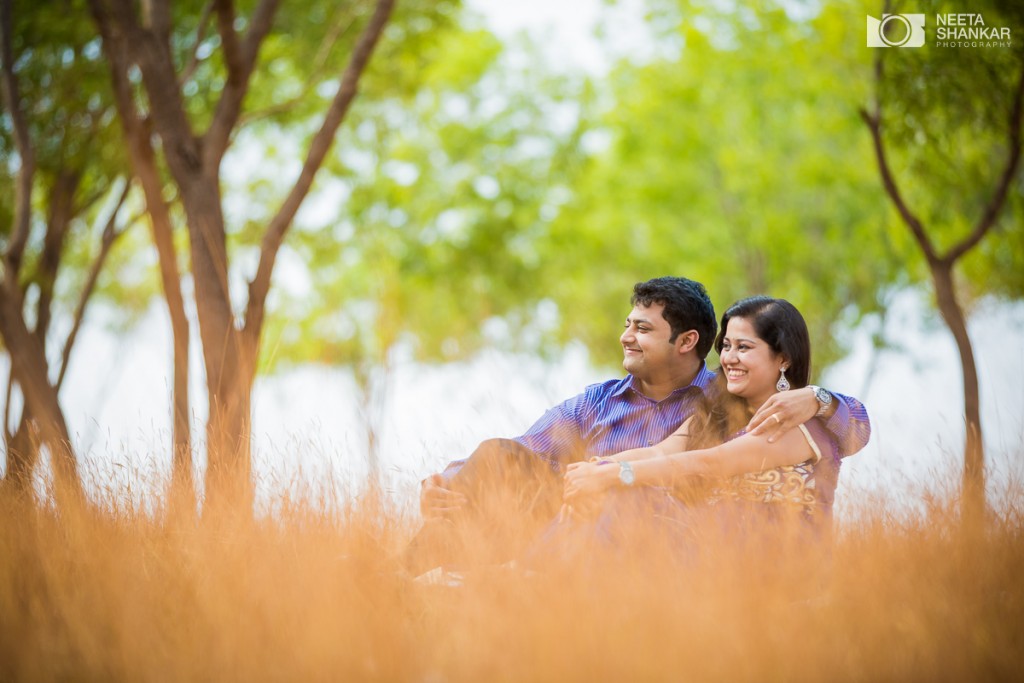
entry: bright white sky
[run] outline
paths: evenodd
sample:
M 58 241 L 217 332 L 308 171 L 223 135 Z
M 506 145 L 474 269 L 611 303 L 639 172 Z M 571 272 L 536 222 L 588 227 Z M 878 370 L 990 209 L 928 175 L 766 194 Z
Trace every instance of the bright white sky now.
M 480 15 L 489 29 L 504 39 L 512 38 L 518 33 L 524 32 L 541 41 L 550 62 L 555 65 L 580 68 L 596 73 L 606 70 L 614 56 L 629 52 L 635 55 L 645 55 L 651 46 L 650 41 L 645 40 L 646 29 L 643 19 L 642 0 L 620 0 L 612 7 L 604 6 L 601 0 L 467 0 L 466 6 L 470 11 Z M 610 16 L 614 27 L 601 45 L 594 39 L 594 32 L 602 18 L 607 21 Z
M 510 38 L 518 32 L 526 31 L 535 36 L 551 35 L 548 48 L 560 52 L 563 58 L 572 61 L 581 66 L 591 67 L 600 63 L 602 59 L 596 43 L 591 36 L 599 16 L 600 0 L 518 0 L 512 1 L 490 0 L 467 0 L 466 5 L 469 10 L 482 16 L 488 28 L 504 39 Z

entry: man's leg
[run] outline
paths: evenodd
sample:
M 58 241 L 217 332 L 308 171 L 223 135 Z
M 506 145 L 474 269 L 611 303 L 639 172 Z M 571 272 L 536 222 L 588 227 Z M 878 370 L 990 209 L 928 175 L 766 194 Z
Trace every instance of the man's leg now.
M 405 563 L 411 573 L 418 574 L 444 564 L 469 564 L 502 562 L 517 557 L 523 548 L 556 513 L 561 499 L 561 477 L 552 470 L 548 462 L 515 441 L 504 439 L 491 439 L 482 443 L 449 482 L 447 487 L 466 496 L 468 502 L 462 510 L 443 520 L 428 520 L 406 550 Z

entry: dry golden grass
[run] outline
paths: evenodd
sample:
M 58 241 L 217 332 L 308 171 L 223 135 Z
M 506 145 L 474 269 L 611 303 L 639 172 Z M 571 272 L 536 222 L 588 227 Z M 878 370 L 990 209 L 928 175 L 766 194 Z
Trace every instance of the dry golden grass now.
M 680 572 L 652 556 L 584 576 L 564 566 L 538 577 L 496 568 L 471 574 L 459 588 L 421 585 L 403 577 L 392 560 L 415 529 L 400 514 L 371 504 L 330 515 L 312 505 L 284 504 L 273 518 L 201 520 L 102 508 L 75 512 L 9 500 L 0 504 L 0 675 L 1 681 L 321 681 L 357 680 L 412 681 L 722 681 L 951 681 L 1024 679 L 1024 546 L 1020 511 L 1012 507 L 981 534 L 966 539 L 959 533 L 951 501 L 932 499 L 923 512 L 912 514 L 877 505 L 861 509 L 835 540 L 834 563 L 824 590 L 815 588 L 808 569 L 783 557 L 767 555 L 697 573 Z M 763 578 L 766 566 L 783 580 Z

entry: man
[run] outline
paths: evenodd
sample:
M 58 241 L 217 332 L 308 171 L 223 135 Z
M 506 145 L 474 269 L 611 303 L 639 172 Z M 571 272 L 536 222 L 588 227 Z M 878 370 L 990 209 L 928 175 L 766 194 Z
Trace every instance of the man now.
M 704 363 L 716 336 L 717 322 L 711 302 L 702 284 L 684 278 L 663 277 L 636 284 L 631 301 L 633 307 L 620 338 L 627 377 L 589 386 L 582 393 L 548 410 L 525 434 L 514 439 L 491 439 L 482 443 L 468 459 L 453 462 L 443 472 L 424 479 L 420 502 L 425 524 L 407 552 L 407 565 L 415 574 L 449 560 L 466 559 L 468 546 L 476 550 L 475 560 L 496 561 L 514 556 L 522 543 L 557 510 L 561 491 L 560 474 L 568 463 L 592 456 L 605 456 L 659 442 L 675 431 L 700 405 L 715 376 Z M 845 457 L 863 448 L 871 432 L 867 415 L 860 401 L 813 386 L 774 394 L 753 417 L 747 430 L 773 438 L 816 416 L 836 438 Z M 826 493 L 830 505 L 836 477 L 831 473 Z M 461 548 L 453 546 L 455 536 L 470 541 Z

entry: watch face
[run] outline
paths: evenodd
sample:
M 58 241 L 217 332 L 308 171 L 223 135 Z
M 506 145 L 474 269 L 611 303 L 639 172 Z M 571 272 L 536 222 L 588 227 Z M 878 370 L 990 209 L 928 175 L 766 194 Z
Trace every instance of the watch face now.
M 828 406 L 832 401 L 832 397 L 830 393 L 826 390 L 820 387 L 818 387 L 815 392 L 816 397 L 819 402 L 823 405 Z
M 628 485 L 632 485 L 635 480 L 635 475 L 631 466 L 627 463 L 620 463 L 620 471 L 619 476 L 623 484 Z

